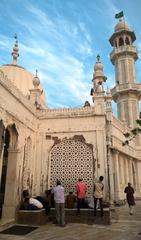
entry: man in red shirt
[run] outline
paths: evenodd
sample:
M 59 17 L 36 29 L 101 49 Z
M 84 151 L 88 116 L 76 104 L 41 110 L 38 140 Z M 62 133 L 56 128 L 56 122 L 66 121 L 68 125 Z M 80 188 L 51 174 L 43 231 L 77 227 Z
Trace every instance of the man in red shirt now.
M 85 200 L 87 189 L 86 183 L 82 181 L 84 180 L 80 179 L 79 179 L 76 185 L 77 202 L 77 214 L 80 214 L 80 210 L 81 206 L 83 208 L 85 205 Z

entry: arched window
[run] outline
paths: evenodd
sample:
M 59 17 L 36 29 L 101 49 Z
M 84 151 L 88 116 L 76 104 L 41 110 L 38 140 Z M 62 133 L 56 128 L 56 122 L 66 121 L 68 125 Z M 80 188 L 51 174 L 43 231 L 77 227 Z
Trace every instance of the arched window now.
M 130 42 L 128 37 L 126 37 L 125 41 L 126 45 L 130 45 Z
M 115 41 L 115 47 L 117 47 L 117 41 Z
M 124 42 L 122 37 L 120 37 L 119 40 L 119 46 L 125 45 L 124 44 Z

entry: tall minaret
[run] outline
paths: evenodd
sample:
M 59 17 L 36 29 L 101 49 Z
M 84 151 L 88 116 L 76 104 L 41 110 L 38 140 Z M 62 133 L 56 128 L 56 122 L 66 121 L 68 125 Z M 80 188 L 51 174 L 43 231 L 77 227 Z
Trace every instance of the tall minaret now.
M 133 43 L 136 39 L 135 33 L 129 29 L 128 25 L 127 24 L 124 20 L 125 19 L 120 19 L 116 26 L 115 25 L 115 30 L 113 34 L 109 40 L 112 46 L 113 46 L 113 50 L 110 55 L 111 62 L 115 65 L 115 74 L 116 84 L 114 88 L 112 90 L 112 96 L 114 100 L 117 104 L 118 115 L 118 119 L 126 121 L 128 126 L 134 127 L 136 124 L 136 119 L 139 118 L 139 110 L 138 101 L 140 100 L 141 96 L 141 85 L 136 83 L 136 77 L 135 62 L 138 58 L 137 50 L 135 46 L 133 46 Z
M 14 38 L 16 39 L 15 44 L 13 48 L 12 57 L 13 55 L 13 60 L 12 64 L 15 65 L 17 64 L 17 59 L 19 56 L 19 52 L 18 41 L 17 34 L 15 34 Z
M 105 93 L 104 89 L 103 82 L 105 82 L 107 78 L 104 74 L 103 71 L 103 64 L 101 62 L 100 57 L 101 56 L 97 55 L 97 60 L 95 65 L 94 66 L 94 70 L 92 82 L 93 82 L 93 88 L 91 89 L 91 93 L 92 97 L 95 107 L 95 112 L 98 114 L 103 114 L 105 111 Z

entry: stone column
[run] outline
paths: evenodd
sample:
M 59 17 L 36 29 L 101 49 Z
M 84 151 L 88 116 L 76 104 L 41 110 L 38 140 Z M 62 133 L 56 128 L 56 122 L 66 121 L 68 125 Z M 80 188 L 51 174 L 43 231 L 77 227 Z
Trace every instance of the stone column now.
M 115 174 L 115 187 L 114 191 L 115 195 L 115 201 L 118 202 L 119 198 L 120 187 L 120 183 L 119 170 L 119 155 L 118 151 L 114 151 L 114 160 Z
M 118 163 L 119 167 L 118 165 L 119 169 L 120 183 L 121 187 L 124 183 L 124 179 L 123 168 L 124 168 L 123 163 L 123 159 L 121 153 L 119 156 L 119 165 Z
M 2 148 L 0 154 L 0 184 L 1 186 L 1 181 L 2 169 L 3 161 L 4 147 L 4 141 L 2 144 Z
M 135 164 L 136 178 L 136 191 L 139 192 L 140 191 L 139 180 L 139 164 L 138 166 L 139 161 L 136 161 Z
M 110 205 L 113 205 L 114 199 L 114 186 L 113 171 L 114 173 L 113 168 L 113 164 L 112 151 L 109 147 L 107 150 L 107 165 L 108 175 L 109 187 L 108 185 L 109 189 L 109 199 Z
M 126 185 L 129 181 L 129 175 L 128 170 L 129 172 L 128 165 L 128 161 L 126 157 L 124 159 L 124 167 L 125 165 L 124 171 L 125 179 L 125 183 Z
M 133 185 L 133 179 L 132 166 L 132 159 L 131 157 L 128 161 L 129 171 L 129 183 L 130 181 Z
M 13 149 L 9 149 L 8 152 L 8 164 L 7 168 L 6 183 L 5 193 L 3 209 L 2 216 L 3 219 L 15 219 L 15 211 L 17 203 L 16 199 L 17 195 L 17 166 L 18 156 L 20 152 L 18 149 L 14 150 Z

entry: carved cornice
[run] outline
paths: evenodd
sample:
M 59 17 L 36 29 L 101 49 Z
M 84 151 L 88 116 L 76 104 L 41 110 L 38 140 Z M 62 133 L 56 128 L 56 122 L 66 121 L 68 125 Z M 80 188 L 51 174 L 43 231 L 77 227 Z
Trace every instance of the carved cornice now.
M 24 107 L 28 109 L 32 114 L 36 115 L 36 108 L 34 106 L 21 91 L 15 86 L 13 84 L 4 73 L 1 69 L 0 72 L 0 85 L 1 85 L 9 92 L 23 105 L 24 105 Z
M 95 108 L 93 107 L 83 107 L 81 108 L 66 108 L 56 109 L 52 109 L 38 110 L 37 113 L 37 117 L 39 117 L 39 119 L 52 118 L 60 118 L 73 117 L 71 118 L 76 117 L 87 116 L 91 116 L 95 115 Z

